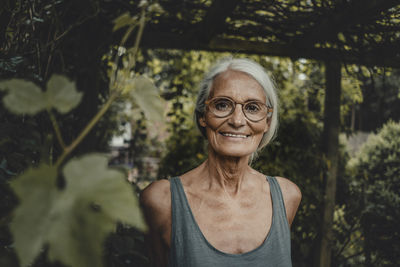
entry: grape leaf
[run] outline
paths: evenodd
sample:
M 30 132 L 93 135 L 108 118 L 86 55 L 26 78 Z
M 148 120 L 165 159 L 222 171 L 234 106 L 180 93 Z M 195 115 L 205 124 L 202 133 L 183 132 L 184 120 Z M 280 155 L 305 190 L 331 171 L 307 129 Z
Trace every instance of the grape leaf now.
M 123 173 L 114 169 L 107 168 L 107 157 L 101 154 L 90 154 L 79 159 L 72 160 L 64 167 L 64 173 L 68 187 L 66 193 L 70 192 L 71 194 L 76 191 L 80 190 L 96 204 L 101 206 L 102 212 L 109 215 L 116 221 L 127 223 L 145 231 L 146 227 L 141 215 L 137 200 L 131 186 L 126 180 Z M 86 179 L 81 179 L 83 175 Z
M 159 94 L 158 90 L 152 82 L 147 78 L 143 76 L 139 76 L 132 80 L 131 86 L 132 86 L 129 92 L 131 96 L 143 112 L 147 119 L 154 122 L 162 121 L 163 117 L 164 107 L 164 103 L 162 99 Z
M 36 169 L 30 169 L 12 181 L 11 186 L 20 201 L 20 203 L 15 210 L 13 219 L 10 225 L 10 229 L 13 235 L 17 254 L 20 260 L 21 266 L 26 266 L 32 262 L 39 253 L 45 243 L 48 230 L 51 225 L 50 211 L 53 204 L 59 193 L 56 187 L 56 177 L 57 173 L 55 168 L 45 165 L 43 165 Z
M 47 86 L 46 97 L 49 105 L 54 108 L 61 113 L 65 114 L 70 111 L 77 106 L 80 102 L 82 98 L 82 92 L 78 92 L 76 89 L 75 83 L 71 81 L 64 76 L 54 74 L 48 81 Z
M 45 93 L 37 86 L 32 82 L 26 81 L 19 79 L 13 79 L 2 82 L 0 82 L 0 89 L 8 89 L 8 94 L 3 99 L 3 103 L 8 110 L 16 114 L 25 114 L 34 115 L 39 112 L 40 112 L 47 108 L 54 108 L 61 113 L 67 113 L 78 105 L 82 98 L 82 93 L 77 91 L 76 88 L 75 83 L 60 75 L 53 75 L 47 83 L 47 90 Z
M 64 194 L 66 198 L 64 201 L 60 201 L 58 210 L 63 210 L 62 218 L 57 226 L 50 234 L 50 240 L 49 257 L 54 260 L 57 259 L 71 266 L 78 267 L 83 266 L 102 266 L 101 260 L 102 244 L 108 233 L 114 230 L 116 221 L 118 221 L 130 224 L 140 229 L 145 230 L 145 224 L 141 215 L 137 199 L 134 195 L 131 186 L 124 180 L 124 176 L 121 172 L 107 168 L 107 161 L 106 157 L 97 154 L 93 154 L 77 159 L 71 160 L 65 167 L 63 171 L 66 181 L 67 187 Z M 62 235 L 63 243 L 59 242 L 60 235 Z M 74 201 L 67 200 L 72 197 L 74 195 Z M 69 254 L 65 251 L 72 252 Z
M 122 173 L 107 167 L 107 157 L 97 154 L 90 154 L 70 161 L 66 164 L 63 170 L 66 186 L 64 190 L 58 191 L 55 185 L 56 171 L 49 166 L 43 166 L 35 170 L 31 170 L 14 180 L 13 187 L 21 202 L 17 209 L 11 227 L 16 243 L 17 253 L 21 260 L 21 265 L 25 266 L 32 262 L 44 244 L 49 244 L 48 256 L 51 261 L 57 260 L 66 265 L 75 267 L 102 266 L 102 253 L 104 241 L 107 235 L 115 229 L 116 222 L 122 222 L 132 225 L 141 230 L 145 230 L 146 228 L 137 200 L 132 188 L 124 178 Z M 32 224 L 32 215 L 34 220 Z
M 39 87 L 32 82 L 19 79 L 12 79 L 0 82 L 0 87 L 2 90 L 6 89 L 9 91 L 3 99 L 4 106 L 11 112 L 18 114 L 25 114 L 34 115 L 39 112 L 45 109 L 47 105 L 45 95 Z

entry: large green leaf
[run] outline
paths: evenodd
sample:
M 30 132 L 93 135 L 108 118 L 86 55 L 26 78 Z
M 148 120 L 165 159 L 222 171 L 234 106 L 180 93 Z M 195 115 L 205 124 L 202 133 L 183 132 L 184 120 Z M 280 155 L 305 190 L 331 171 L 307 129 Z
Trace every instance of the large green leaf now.
M 8 110 L 16 114 L 26 114 L 33 115 L 41 111 L 46 108 L 46 100 L 45 95 L 38 86 L 31 82 L 19 79 L 12 79 L 0 82 L 0 89 L 9 91 L 3 99 L 3 103 Z
M 61 113 L 67 113 L 78 105 L 82 98 L 82 93 L 77 91 L 76 88 L 75 83 L 60 75 L 53 75 L 47 83 L 47 90 L 44 94 L 41 89 L 31 82 L 19 79 L 13 79 L 2 82 L 0 82 L 0 89 L 4 89 L 8 90 L 8 94 L 4 97 L 3 102 L 7 109 L 16 114 L 25 114 L 34 115 L 37 113 L 42 111 L 47 108 L 54 108 Z
M 124 177 L 123 173 L 114 169 L 107 168 L 107 159 L 104 155 L 98 154 L 92 154 L 72 161 L 65 167 L 64 172 L 67 181 L 68 187 L 67 191 L 71 192 L 81 190 L 82 194 L 90 198 L 96 205 L 100 205 L 102 211 L 114 220 L 130 224 L 140 229 L 145 230 L 145 224 L 140 214 L 140 210 L 133 189 Z M 92 166 L 91 171 L 88 170 L 88 166 Z M 82 180 L 82 175 L 87 178 Z
M 53 75 L 50 79 L 47 84 L 47 88 L 46 95 L 49 107 L 54 108 L 61 113 L 66 113 L 70 111 L 77 106 L 80 102 L 82 98 L 82 92 L 78 92 L 76 89 L 75 83 L 71 81 L 64 76 L 58 75 Z
M 124 176 L 121 172 L 107 168 L 107 158 L 101 155 L 93 154 L 77 159 L 71 160 L 65 167 L 63 172 L 66 180 L 67 187 L 64 194 L 66 199 L 58 204 L 62 205 L 57 210 L 63 210 L 62 218 L 50 235 L 50 240 L 49 258 L 56 259 L 75 267 L 94 266 L 102 266 L 101 259 L 102 245 L 105 238 L 114 228 L 117 221 L 127 223 L 143 230 L 145 229 L 145 224 L 141 214 L 137 200 L 130 185 L 124 180 Z M 63 242 L 59 242 L 60 233 L 63 233 Z M 65 251 L 72 252 L 69 254 Z M 74 196 L 74 200 L 70 199 Z
M 132 80 L 131 85 L 130 83 L 131 88 L 129 92 L 131 96 L 143 112 L 147 119 L 153 122 L 162 121 L 163 117 L 164 107 L 164 102 L 160 96 L 158 90 L 152 82 L 147 78 L 143 76 L 139 76 Z
M 59 193 L 56 187 L 56 169 L 47 165 L 43 165 L 36 169 L 30 169 L 10 183 L 20 201 L 20 205 L 15 209 L 13 220 L 11 223 L 10 228 L 14 238 L 15 246 L 20 262 L 21 266 L 26 266 L 32 262 L 39 253 L 46 241 L 48 230 L 51 226 L 51 208 Z
M 57 191 L 55 185 L 55 171 L 49 167 L 43 167 L 29 172 L 13 181 L 13 187 L 21 201 L 12 224 L 12 231 L 16 239 L 16 248 L 21 261 L 21 265 L 25 266 L 31 262 L 44 244 L 49 244 L 48 254 L 51 261 L 57 260 L 69 266 L 78 267 L 95 266 L 102 267 L 102 252 L 104 240 L 108 234 L 115 229 L 116 222 L 123 222 L 134 226 L 144 231 L 146 227 L 137 200 L 129 183 L 124 179 L 124 175 L 120 172 L 107 167 L 107 157 L 97 154 L 92 154 L 69 161 L 63 169 L 66 187 L 63 191 Z M 32 213 L 38 218 L 35 223 L 31 223 Z M 32 247 L 34 251 L 28 251 Z

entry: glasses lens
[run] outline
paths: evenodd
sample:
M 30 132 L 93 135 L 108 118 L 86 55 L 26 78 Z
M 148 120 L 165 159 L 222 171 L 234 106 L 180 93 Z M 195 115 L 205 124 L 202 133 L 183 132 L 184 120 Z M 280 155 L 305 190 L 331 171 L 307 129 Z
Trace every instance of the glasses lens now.
M 231 100 L 224 98 L 216 98 L 210 103 L 209 107 L 211 112 L 215 114 L 216 116 L 221 117 L 227 116 L 231 114 L 231 113 L 234 108 L 234 104 Z
M 256 121 L 260 120 L 266 117 L 268 112 L 268 110 L 266 106 L 260 102 L 249 102 L 244 105 L 243 110 L 247 118 L 251 120 Z

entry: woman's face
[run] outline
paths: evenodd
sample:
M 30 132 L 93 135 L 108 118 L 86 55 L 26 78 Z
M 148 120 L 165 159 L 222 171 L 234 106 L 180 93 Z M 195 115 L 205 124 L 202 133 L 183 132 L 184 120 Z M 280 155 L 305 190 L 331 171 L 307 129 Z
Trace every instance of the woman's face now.
M 201 126 L 205 127 L 208 141 L 211 148 L 219 155 L 233 157 L 241 157 L 248 156 L 255 152 L 262 138 L 264 133 L 268 131 L 269 125 L 267 122 L 267 118 L 257 122 L 253 122 L 247 119 L 243 113 L 241 104 L 236 104 L 234 112 L 229 116 L 222 118 L 217 117 L 207 109 L 203 118 L 199 118 L 199 122 Z M 266 97 L 264 91 L 259 83 L 249 75 L 239 71 L 229 70 L 218 75 L 214 81 L 210 93 L 209 100 L 218 97 L 228 97 L 238 103 L 243 103 L 252 100 L 260 101 L 266 104 Z

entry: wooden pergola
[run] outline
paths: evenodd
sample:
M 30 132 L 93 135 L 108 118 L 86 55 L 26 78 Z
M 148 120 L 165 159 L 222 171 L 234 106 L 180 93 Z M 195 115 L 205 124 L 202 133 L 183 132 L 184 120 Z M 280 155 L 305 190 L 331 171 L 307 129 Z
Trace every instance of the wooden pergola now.
M 165 11 L 147 24 L 145 34 L 142 41 L 143 46 L 151 48 L 169 48 L 191 50 L 226 51 L 237 52 L 295 58 L 306 58 L 326 61 L 334 60 L 349 64 L 355 64 L 373 66 L 400 67 L 400 4 L 398 0 L 345 0 L 341 1 L 317 0 L 284 1 L 268 0 L 218 0 L 178 1 L 160 0 L 159 2 Z
M 335 205 L 336 181 L 338 162 L 338 140 L 340 124 L 341 64 L 351 64 L 400 68 L 400 0 L 311 0 L 286 1 L 266 0 L 158 0 L 164 11 L 147 23 L 141 46 L 148 48 L 159 48 L 193 50 L 224 51 L 285 57 L 314 59 L 325 62 L 326 76 L 326 85 L 323 145 L 328 168 L 326 179 L 321 245 L 320 255 L 314 266 L 330 266 L 333 214 Z

